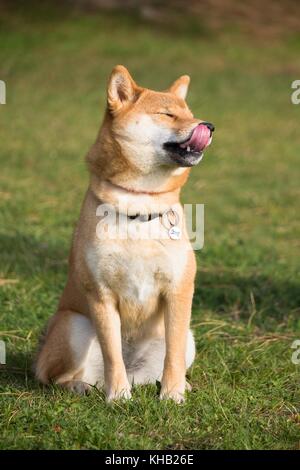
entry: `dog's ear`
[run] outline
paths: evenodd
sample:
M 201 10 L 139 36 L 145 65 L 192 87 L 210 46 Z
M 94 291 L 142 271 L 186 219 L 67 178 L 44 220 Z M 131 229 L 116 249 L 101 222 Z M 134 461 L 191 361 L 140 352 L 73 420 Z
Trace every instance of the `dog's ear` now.
M 182 99 L 185 99 L 187 94 L 190 81 L 190 77 L 188 75 L 184 75 L 179 78 L 170 86 L 169 91 L 169 92 L 173 93 L 178 97 Z
M 112 113 L 118 112 L 123 106 L 127 104 L 136 100 L 138 93 L 139 89 L 126 68 L 121 65 L 117 65 L 113 70 L 109 79 L 107 93 L 108 107 Z

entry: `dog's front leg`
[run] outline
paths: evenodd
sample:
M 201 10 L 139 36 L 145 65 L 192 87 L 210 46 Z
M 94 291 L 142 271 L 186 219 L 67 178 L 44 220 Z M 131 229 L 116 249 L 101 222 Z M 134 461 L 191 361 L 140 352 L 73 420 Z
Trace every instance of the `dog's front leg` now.
M 188 288 L 187 292 L 170 295 L 166 302 L 165 313 L 165 323 L 166 351 L 160 396 L 161 399 L 172 399 L 179 404 L 184 401 L 184 395 L 186 387 L 186 358 L 187 338 L 190 320 L 193 290 Z
M 113 299 L 107 296 L 101 299 L 89 298 L 89 302 L 91 313 L 96 329 L 102 352 L 104 364 L 105 388 L 107 401 L 111 401 L 119 399 L 127 399 L 131 398 L 131 388 L 128 380 L 125 366 L 122 354 L 121 327 L 120 316 Z

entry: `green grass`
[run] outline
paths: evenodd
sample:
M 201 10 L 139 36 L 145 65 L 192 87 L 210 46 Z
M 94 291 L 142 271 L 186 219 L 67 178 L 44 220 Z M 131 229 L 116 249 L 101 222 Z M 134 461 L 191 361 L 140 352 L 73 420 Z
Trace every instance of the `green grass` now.
M 235 32 L 214 36 L 204 31 L 178 34 L 139 23 L 137 18 L 105 14 L 68 13 L 52 7 L 44 11 L 37 5 L 31 9 L 3 10 L 0 19 L 0 78 L 7 83 L 7 104 L 1 107 L 0 186 L 0 337 L 7 345 L 7 365 L 0 368 L 0 448 L 45 449 L 153 448 L 194 449 L 295 449 L 300 447 L 299 375 L 300 367 L 291 363 L 291 342 L 300 336 L 299 222 L 298 218 L 300 129 L 300 107 L 290 103 L 291 81 L 300 78 L 300 38 L 264 43 Z M 31 363 L 40 329 L 55 309 L 66 278 L 70 238 L 88 180 L 84 157 L 97 132 L 105 104 L 105 83 L 110 70 L 117 63 L 127 65 L 139 83 L 157 89 L 165 89 L 179 74 L 188 73 L 192 77 L 189 103 L 196 116 L 216 123 L 215 141 L 201 165 L 195 168 L 183 193 L 183 202 L 205 203 L 205 248 L 197 254 L 199 268 L 192 321 L 197 343 L 197 358 L 190 374 L 193 391 L 182 406 L 159 402 L 156 387 L 136 388 L 130 403 L 107 406 L 101 393 L 96 391 L 87 397 L 76 397 L 53 387 L 43 388 L 32 378 Z

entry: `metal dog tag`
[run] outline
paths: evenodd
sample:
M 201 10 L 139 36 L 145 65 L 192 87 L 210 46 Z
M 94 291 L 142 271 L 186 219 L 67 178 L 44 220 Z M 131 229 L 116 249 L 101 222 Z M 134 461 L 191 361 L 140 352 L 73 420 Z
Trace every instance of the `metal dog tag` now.
M 170 228 L 168 233 L 170 238 L 173 240 L 179 240 L 181 237 L 181 231 L 179 227 L 175 226 L 174 226 Z
M 168 234 L 171 240 L 179 240 L 181 237 L 181 230 L 178 226 L 180 219 L 178 214 L 174 209 L 170 208 L 170 209 L 164 212 L 162 216 L 162 223 L 167 230 L 168 230 Z

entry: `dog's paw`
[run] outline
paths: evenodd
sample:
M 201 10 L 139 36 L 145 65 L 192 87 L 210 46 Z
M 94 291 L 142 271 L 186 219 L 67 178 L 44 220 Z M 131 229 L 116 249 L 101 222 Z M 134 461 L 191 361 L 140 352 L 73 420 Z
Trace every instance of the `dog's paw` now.
M 124 400 L 128 400 L 132 398 L 130 387 L 131 386 L 127 385 L 122 388 L 113 389 L 107 390 L 106 401 L 110 403 L 110 402 Z
M 163 400 L 171 400 L 178 404 L 183 403 L 185 400 L 185 396 L 184 391 L 178 390 L 173 389 L 172 391 L 166 391 L 162 390 L 160 394 L 160 399 Z
M 85 395 L 88 394 L 92 387 L 87 383 L 82 381 L 76 380 L 73 380 L 60 384 L 63 388 L 65 388 L 71 392 L 77 394 L 81 395 Z
M 186 380 L 186 389 L 188 392 L 192 391 L 192 385 L 188 382 Z
M 168 382 L 162 383 L 162 385 L 160 393 L 160 399 L 163 400 L 173 400 L 174 402 L 179 404 L 184 402 L 185 400 L 186 381 L 182 382 L 184 383 L 177 383 L 172 385 Z

